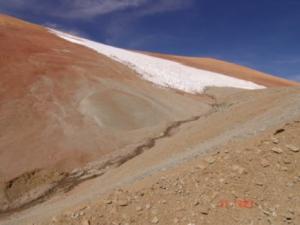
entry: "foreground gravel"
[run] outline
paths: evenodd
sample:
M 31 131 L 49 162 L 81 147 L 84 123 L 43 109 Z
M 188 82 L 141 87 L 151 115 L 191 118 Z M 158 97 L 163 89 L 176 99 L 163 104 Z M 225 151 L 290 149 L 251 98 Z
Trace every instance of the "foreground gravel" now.
M 120 189 L 98 200 L 92 205 L 83 205 L 74 210 L 67 211 L 45 223 L 56 225 L 70 224 L 79 225 L 100 225 L 153 224 L 181 224 L 185 225 L 210 224 L 256 224 L 300 224 L 300 197 L 299 193 L 300 187 L 300 121 L 295 121 L 277 129 L 267 132 L 263 135 L 240 142 L 233 141 L 212 154 L 200 157 L 172 170 L 162 172 L 154 177 L 150 177 L 131 186 L 126 189 Z

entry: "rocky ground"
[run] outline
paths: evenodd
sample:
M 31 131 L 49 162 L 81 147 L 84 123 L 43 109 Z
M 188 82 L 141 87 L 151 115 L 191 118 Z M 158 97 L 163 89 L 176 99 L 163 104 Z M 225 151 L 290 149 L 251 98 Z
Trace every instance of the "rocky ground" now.
M 64 212 L 58 216 L 42 224 L 60 225 L 64 224 L 81 225 L 102 225 L 151 224 L 182 224 L 186 225 L 209 224 L 247 224 L 251 225 L 280 224 L 300 224 L 300 133 L 300 121 L 294 121 L 281 127 L 266 132 L 259 137 L 252 137 L 243 142 L 232 141 L 215 152 L 198 158 L 184 164 L 175 169 L 162 172 L 157 175 L 138 182 L 132 186 L 123 189 L 119 189 L 108 195 L 97 200 L 95 204 L 82 205 L 73 210 Z
M 63 173 L 39 170 L 5 184 L 3 200 L 7 199 L 11 202 L 1 202 L 1 207 L 16 206 L 15 210 L 7 210 L 0 215 L 0 225 L 32 224 L 37 225 L 55 225 L 70 224 L 79 225 L 108 224 L 207 224 L 295 224 L 299 223 L 299 193 L 300 127 L 300 107 L 299 88 L 273 89 L 257 91 L 245 91 L 217 89 L 208 90 L 206 94 L 217 100 L 210 112 L 185 121 L 172 123 L 164 132 L 124 151 L 130 154 L 123 159 L 120 155 L 108 164 L 95 164 L 90 169 L 78 168 L 69 173 Z M 26 203 L 27 196 L 40 196 L 35 201 Z M 49 181 L 53 181 L 58 185 L 48 187 Z

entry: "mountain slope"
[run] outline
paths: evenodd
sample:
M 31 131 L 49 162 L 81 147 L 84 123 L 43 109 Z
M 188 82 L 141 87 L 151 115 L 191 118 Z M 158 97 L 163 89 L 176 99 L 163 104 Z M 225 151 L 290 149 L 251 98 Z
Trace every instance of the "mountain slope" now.
M 162 86 L 174 88 L 182 91 L 194 93 L 201 93 L 205 88 L 210 86 L 219 87 L 231 87 L 247 89 L 257 89 L 267 87 L 294 86 L 299 86 L 299 83 L 272 76 L 252 69 L 214 59 L 200 58 L 184 57 L 152 53 L 134 52 L 106 45 L 70 35 L 65 33 L 52 30 L 53 33 L 71 42 L 85 46 L 109 57 L 112 59 L 124 64 L 136 71 L 145 79 Z
M 36 168 L 53 167 L 71 168 L 91 162 L 96 156 L 103 156 L 120 148 L 140 141 L 153 132 L 158 132 L 170 122 L 192 117 L 208 110 L 212 101 L 209 96 L 189 96 L 178 93 L 170 89 L 162 89 L 158 86 L 154 86 L 145 80 L 150 80 L 156 84 L 188 92 L 202 92 L 207 86 L 229 86 L 247 88 L 259 88 L 263 87 L 254 83 L 237 79 L 203 70 L 199 70 L 166 60 L 161 61 L 156 58 L 139 55 L 131 52 L 131 63 L 139 59 L 134 66 L 110 55 L 128 52 L 107 46 L 111 50 L 102 53 L 110 57 L 103 55 L 82 46 L 68 42 L 54 35 L 46 29 L 5 15 L 0 15 L 1 55 L 0 63 L 1 81 L 0 85 L 1 117 L 1 143 L 2 152 L 0 171 L 5 180 L 9 179 Z M 17 162 L 13 159 L 22 155 L 22 160 Z M 35 155 L 34 160 L 30 159 L 32 154 Z M 142 64 L 141 70 L 137 67 Z M 122 133 L 123 138 L 119 138 Z
M 163 54 L 157 53 L 145 53 L 157 57 L 170 60 L 184 64 L 193 67 L 223 74 L 245 80 L 250 81 L 263 86 L 268 87 L 278 87 L 299 86 L 300 84 L 296 82 L 291 81 L 277 77 L 264 73 L 245 67 L 231 63 L 211 58 L 205 58 L 189 57 L 170 55 Z
M 190 117 L 209 110 L 207 102 L 198 101 L 199 97 L 190 97 L 179 94 L 171 90 L 163 90 L 139 78 L 138 74 L 125 66 L 86 48 L 68 42 L 50 33 L 47 29 L 5 16 L 1 16 L 0 43 L 1 54 L 0 63 L 0 125 L 1 129 L 0 142 L 1 155 L 0 162 L 0 174 L 6 181 L 27 171 L 45 167 L 72 168 L 80 165 L 84 165 L 98 156 L 103 156 L 129 144 L 137 143 L 153 132 L 158 132 L 171 121 Z
M 0 214 L 0 223 L 5 225 L 22 224 L 91 224 L 103 223 L 102 218 L 107 219 L 116 218 L 122 224 L 128 220 L 111 216 L 109 209 L 104 206 L 105 217 L 96 218 L 95 211 L 90 210 L 95 220 L 86 221 L 82 214 L 73 213 L 75 207 L 88 208 L 90 203 L 96 203 L 117 188 L 123 188 L 152 175 L 155 180 L 162 169 L 172 171 L 181 164 L 189 164 L 192 159 L 200 159 L 233 143 L 244 148 L 249 138 L 253 138 L 258 142 L 263 141 L 261 135 L 266 131 L 268 135 L 275 129 L 281 129 L 282 125 L 288 123 L 295 123 L 300 114 L 300 93 L 296 83 L 285 81 L 228 63 L 208 60 L 184 58 L 175 56 L 152 56 L 112 47 L 38 26 L 4 15 L 0 15 Z M 119 207 L 127 207 L 122 200 L 113 211 L 118 213 Z M 243 159 L 250 159 L 252 154 L 245 150 Z M 221 166 L 209 171 L 209 173 L 220 173 Z M 106 204 L 114 207 L 118 199 L 114 199 Z M 226 164 L 230 164 L 235 158 L 223 159 Z M 170 204 L 177 200 L 170 195 Z M 219 190 L 215 185 L 211 187 L 214 192 Z M 288 139 L 293 140 L 292 135 L 288 132 Z M 197 197 L 192 194 L 187 200 Z M 209 165 L 215 163 L 208 158 Z M 134 219 L 136 214 L 128 214 Z M 167 57 L 166 61 L 158 57 Z M 194 221 L 182 221 L 186 224 Z M 277 86 L 281 88 L 264 88 Z M 265 175 L 271 177 L 272 172 Z M 246 181 L 243 188 L 248 187 Z
M 251 82 L 216 73 L 209 71 L 186 66 L 172 61 L 161 59 L 143 54 L 105 45 L 100 43 L 77 37 L 53 30 L 53 33 L 71 42 L 85 46 L 109 57 L 112 59 L 124 64 L 131 68 L 141 75 L 144 79 L 164 87 L 167 87 L 190 93 L 201 93 L 208 87 L 214 86 L 217 87 L 230 87 L 246 89 L 259 89 L 264 87 Z

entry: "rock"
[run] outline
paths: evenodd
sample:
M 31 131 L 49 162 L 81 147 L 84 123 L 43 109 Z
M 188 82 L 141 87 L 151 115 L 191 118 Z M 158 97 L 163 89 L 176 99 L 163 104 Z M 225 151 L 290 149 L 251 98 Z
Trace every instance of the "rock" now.
M 81 211 L 90 209 L 90 206 L 85 205 L 81 207 L 80 208 L 79 210 Z
M 209 213 L 209 209 L 210 211 L 209 207 L 201 206 L 199 209 L 200 213 L 204 215 L 208 215 Z
M 284 164 L 291 164 L 292 162 L 289 158 L 285 157 L 283 160 Z
M 173 222 L 176 224 L 179 223 L 179 219 L 178 218 L 174 218 Z
M 144 209 L 140 206 L 137 206 L 136 208 L 136 212 L 137 210 L 138 212 L 143 210 Z
M 295 215 L 295 214 L 293 210 L 289 210 L 284 214 L 285 220 L 289 225 L 294 219 Z
M 74 219 L 76 219 L 80 216 L 79 213 L 74 213 L 70 216 Z
M 279 134 L 285 131 L 285 129 L 283 128 L 279 129 L 278 129 L 274 132 L 274 136 L 275 135 Z
M 296 153 L 300 151 L 300 148 L 296 146 L 292 145 L 286 145 L 287 148 L 291 151 Z
M 84 225 L 90 225 L 91 224 L 89 220 L 83 220 L 81 224 Z
M 162 205 L 163 204 L 166 204 L 168 202 L 165 200 L 161 200 Z
M 213 157 L 208 157 L 204 160 L 208 163 L 211 164 L 215 163 L 216 159 Z
M 104 203 L 107 204 L 112 204 L 112 200 L 105 200 Z
M 233 165 L 232 168 L 233 170 L 239 172 L 237 173 L 241 174 L 245 173 L 245 168 L 242 167 L 238 165 Z
M 279 144 L 279 140 L 277 138 L 273 137 L 271 139 L 272 143 L 277 144 Z
M 264 186 L 264 182 L 260 180 L 256 180 L 255 183 L 257 186 Z
M 151 221 L 152 224 L 156 224 L 159 223 L 159 219 L 155 216 Z
M 277 154 L 279 154 L 283 153 L 283 150 L 281 148 L 277 147 L 274 147 L 270 150 L 273 150 L 271 151 Z
M 199 201 L 195 201 L 193 205 L 196 206 L 197 206 L 201 203 Z
M 127 200 L 119 200 L 117 203 L 118 205 L 124 207 L 129 205 L 127 204 L 129 204 Z
M 150 204 L 146 204 L 145 208 L 148 209 L 152 208 L 151 207 L 151 205 Z
M 75 169 L 71 171 L 70 176 L 79 177 L 83 175 L 84 173 L 85 172 L 81 169 Z
M 270 162 L 269 161 L 265 159 L 261 159 L 261 161 L 260 162 L 263 167 L 267 167 L 270 166 Z

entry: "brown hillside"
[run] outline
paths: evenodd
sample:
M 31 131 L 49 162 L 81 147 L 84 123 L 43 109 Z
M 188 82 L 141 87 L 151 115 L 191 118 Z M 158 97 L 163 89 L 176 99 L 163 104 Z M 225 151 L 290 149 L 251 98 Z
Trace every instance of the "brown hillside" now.
M 136 73 L 125 66 L 84 47 L 70 43 L 52 34 L 47 29 L 4 15 L 0 15 L 0 128 L 0 178 L 7 180 L 26 172 L 41 168 L 55 167 L 59 169 L 68 169 L 83 165 L 99 157 L 103 157 L 127 145 L 137 143 L 147 135 L 158 132 L 170 121 L 184 118 L 208 109 L 206 105 L 196 101 L 197 97 L 192 98 L 178 94 L 170 90 L 164 90 L 154 86 L 140 79 Z M 185 110 L 190 104 L 189 111 Z

